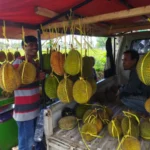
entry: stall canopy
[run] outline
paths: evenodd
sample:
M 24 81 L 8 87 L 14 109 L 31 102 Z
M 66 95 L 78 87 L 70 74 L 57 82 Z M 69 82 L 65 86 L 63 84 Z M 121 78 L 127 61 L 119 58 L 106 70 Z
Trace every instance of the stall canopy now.
M 28 35 L 30 34 L 37 35 L 36 31 L 39 29 L 42 31 L 51 31 L 52 28 L 59 29 L 61 30 L 55 30 L 62 33 L 61 29 L 65 28 L 64 26 L 69 28 L 71 21 L 73 25 L 84 25 L 87 31 L 87 34 L 91 34 L 97 36 L 101 36 L 114 35 L 120 33 L 129 32 L 135 30 L 141 30 L 150 28 L 150 0 L 21 0 L 0 0 L 0 29 L 1 27 L 0 38 L 4 37 L 2 28 L 5 23 L 6 31 L 6 38 L 22 38 L 22 29 L 24 29 L 25 34 Z M 53 31 L 52 34 L 42 34 L 42 38 L 48 38 L 56 36 L 56 35 Z M 67 29 L 67 33 L 71 32 Z M 77 32 L 78 35 L 81 32 Z

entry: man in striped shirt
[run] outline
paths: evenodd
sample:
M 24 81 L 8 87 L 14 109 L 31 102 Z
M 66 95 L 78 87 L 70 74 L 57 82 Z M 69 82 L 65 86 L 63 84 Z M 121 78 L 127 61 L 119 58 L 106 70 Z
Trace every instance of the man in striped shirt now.
M 18 142 L 19 150 L 32 150 L 32 146 L 35 145 L 35 150 L 42 150 L 39 145 L 37 147 L 37 143 L 34 142 L 34 137 L 35 129 L 36 119 L 39 114 L 40 110 L 40 101 L 39 84 L 39 80 L 43 80 L 45 77 L 45 73 L 38 71 L 38 69 L 36 63 L 35 64 L 34 59 L 38 51 L 37 38 L 33 36 L 27 36 L 26 35 L 25 40 L 22 41 L 22 48 L 24 49 L 25 55 L 28 61 L 34 65 L 37 69 L 37 78 L 35 82 L 31 84 L 27 85 L 22 85 L 21 87 L 14 91 L 15 101 L 15 106 L 13 116 L 17 123 L 18 127 Z M 13 66 L 16 68 L 18 68 L 19 64 L 23 62 L 25 59 L 25 57 L 19 57 L 13 62 Z M 28 70 L 31 71 L 33 70 Z

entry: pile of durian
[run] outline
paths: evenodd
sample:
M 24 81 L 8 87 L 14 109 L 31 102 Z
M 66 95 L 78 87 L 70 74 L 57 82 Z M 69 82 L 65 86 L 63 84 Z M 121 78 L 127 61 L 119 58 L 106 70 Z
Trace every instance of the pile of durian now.
M 138 113 L 131 111 L 123 111 L 124 116 L 117 116 L 115 117 L 109 122 L 108 127 L 108 131 L 109 135 L 113 137 L 118 139 L 118 146 L 117 150 L 141 150 L 141 145 L 140 138 L 142 138 L 144 140 L 150 140 L 150 117 L 146 118 L 141 117 Z
M 103 128 L 104 127 L 109 123 L 113 114 L 112 110 L 108 107 L 105 106 L 95 107 L 94 103 L 91 107 L 87 107 L 85 108 L 86 105 L 79 105 L 76 110 L 76 113 L 78 117 L 82 117 L 82 120 L 83 124 L 80 130 L 79 131 L 81 135 L 81 136 L 85 141 L 89 142 L 95 139 L 96 138 L 102 138 L 104 137 L 100 136 L 99 135 Z M 83 113 L 83 117 L 81 116 L 82 114 L 80 113 L 84 110 L 86 111 Z
M 79 132 L 81 135 L 82 139 L 86 141 L 87 142 L 89 142 L 93 140 L 98 137 L 99 138 L 103 138 L 100 136 L 99 135 L 103 128 L 104 127 L 110 122 L 113 115 L 113 111 L 108 107 L 96 104 L 77 104 L 74 109 L 75 110 L 74 114 L 62 117 L 58 122 L 58 125 L 61 129 L 66 130 L 70 130 L 76 127 L 77 123 Z
M 111 108 L 107 106 L 103 106 L 99 104 L 79 104 L 73 109 L 75 110 L 75 114 L 70 116 L 66 116 L 61 118 L 58 123 L 59 127 L 64 130 L 70 130 L 74 128 L 78 125 L 78 130 L 84 143 L 86 142 L 90 142 L 96 138 L 100 138 L 98 139 L 101 140 L 101 138 L 105 138 L 106 133 L 102 134 L 101 130 L 105 127 L 107 129 L 108 133 L 112 138 L 116 138 L 118 142 L 118 146 L 115 148 L 118 150 L 141 150 L 141 139 L 146 140 L 150 140 L 150 117 L 144 117 L 139 115 L 139 113 L 132 111 L 124 111 L 119 115 L 115 116 Z

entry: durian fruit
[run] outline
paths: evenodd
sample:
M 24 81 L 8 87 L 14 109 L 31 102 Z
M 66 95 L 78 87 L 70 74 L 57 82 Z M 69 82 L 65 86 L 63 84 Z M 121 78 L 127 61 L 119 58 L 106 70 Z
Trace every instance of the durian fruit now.
M 124 116 L 117 114 L 119 115 L 116 115 L 113 119 L 115 118 L 119 121 L 121 122 L 124 117 Z
M 73 92 L 72 94 L 73 86 L 73 82 L 69 79 L 68 79 L 66 75 L 63 80 L 60 81 L 57 89 L 57 95 L 60 101 L 64 103 L 70 103 L 73 99 L 73 94 L 72 96 Z
M 102 130 L 103 126 L 103 124 L 101 120 L 97 118 L 96 118 L 93 123 L 94 124 L 96 125 L 97 131 L 98 133 Z
M 76 108 L 75 111 L 76 117 L 80 119 L 83 118 L 84 113 L 89 109 L 90 109 L 90 106 L 86 105 L 79 104 Z
M 138 62 L 136 68 L 138 76 L 141 81 L 142 82 L 146 85 L 150 85 L 150 66 L 149 68 L 150 60 L 150 51 L 148 52 L 141 57 Z
M 70 130 L 74 128 L 75 128 L 76 124 L 77 126 L 77 121 L 76 117 L 72 116 L 66 116 L 62 118 L 58 121 L 59 128 L 60 128 L 64 130 Z
M 76 102 L 80 104 L 84 104 L 88 102 L 92 95 L 92 88 L 90 84 L 87 80 L 85 80 L 82 78 L 81 78 L 75 82 L 73 86 L 73 97 Z
M 81 134 L 86 141 L 89 142 L 93 140 L 94 140 L 98 133 L 96 125 L 91 123 L 86 123 L 82 126 L 81 130 Z
M 114 119 L 110 121 L 108 125 L 108 133 L 113 137 L 118 138 L 122 135 L 121 122 L 119 120 L 115 119 Z
M 1 66 L 0 71 L 0 86 L 4 91 L 12 93 L 12 92 L 18 88 L 21 84 L 21 78 L 19 72 L 9 63 L 5 63 Z
M 15 59 L 21 56 L 20 52 L 18 51 L 19 50 L 15 51 L 14 55 Z
M 8 52 L 6 58 L 7 56 L 7 60 L 10 62 L 12 62 L 14 60 L 14 56 L 12 52 Z
M 129 116 L 131 118 L 135 119 L 137 122 L 137 119 L 140 120 L 140 116 L 138 112 L 133 110 L 128 110 L 127 112 L 125 110 L 125 113 L 127 113 L 127 116 Z
M 43 67 L 43 70 L 46 70 L 47 72 L 47 70 L 50 71 L 51 71 L 50 58 L 50 54 L 44 54 L 42 55 L 43 59 L 42 63 Z
M 145 106 L 146 111 L 150 113 L 150 99 L 149 97 L 146 101 L 144 106 Z
M 95 58 L 92 56 L 88 57 L 90 58 L 90 61 L 93 67 L 95 64 Z
M 98 115 L 99 119 L 103 122 L 104 125 L 109 123 L 110 122 L 110 118 L 109 115 L 105 109 L 98 111 Z
M 73 76 L 78 74 L 80 72 L 81 68 L 81 58 L 82 60 L 81 55 L 77 50 L 73 49 L 68 53 L 68 57 L 67 55 L 64 65 L 64 69 L 66 73 Z
M 84 113 L 83 118 L 83 123 L 87 123 L 92 122 L 90 121 L 94 118 L 97 118 L 97 110 L 89 109 Z
M 124 117 L 121 122 L 122 132 L 123 130 L 123 135 L 129 135 L 133 136 L 137 138 L 139 137 L 139 126 L 137 121 L 133 118 L 128 117 Z
M 127 136 L 123 137 L 123 138 L 121 142 L 121 147 L 119 148 L 122 148 L 118 150 L 141 150 L 141 146 L 140 141 L 136 138 L 132 136 Z
M 36 70 L 35 66 L 31 63 L 27 61 L 24 61 L 19 65 L 18 70 L 21 76 L 21 80 L 22 84 L 30 84 L 34 82 L 36 78 Z
M 104 108 L 107 113 L 108 114 L 111 119 L 113 115 L 113 112 L 111 108 L 107 107 Z
M 150 140 L 150 121 L 146 120 L 140 123 L 140 135 L 143 139 L 148 140 Z
M 84 113 L 83 118 L 83 123 L 89 123 L 97 125 L 96 126 L 98 134 L 102 129 L 103 127 L 102 121 L 98 118 L 97 111 L 96 109 L 92 110 L 94 109 L 89 109 Z
M 65 55 L 57 51 L 54 51 L 51 53 L 50 62 L 52 69 L 56 74 L 61 76 L 64 75 L 64 69 Z
M 3 91 L 1 93 L 3 97 L 8 97 L 6 98 L 13 97 L 13 92 L 9 92 Z
M 82 72 L 83 70 L 82 74 L 83 72 L 83 77 L 87 79 L 90 77 L 92 77 L 93 71 L 92 69 L 93 65 L 92 61 L 91 61 L 90 57 L 86 56 L 82 58 L 83 65 L 82 66 Z
M 91 85 L 92 89 L 92 95 L 94 95 L 96 93 L 97 87 L 96 81 L 93 79 L 88 79 L 88 81 Z
M 46 95 L 50 98 L 57 98 L 57 89 L 59 82 L 56 76 L 51 73 L 47 78 L 46 78 L 44 87 Z
M 6 56 L 5 52 L 1 50 L 0 53 L 0 62 L 4 62 L 6 60 Z

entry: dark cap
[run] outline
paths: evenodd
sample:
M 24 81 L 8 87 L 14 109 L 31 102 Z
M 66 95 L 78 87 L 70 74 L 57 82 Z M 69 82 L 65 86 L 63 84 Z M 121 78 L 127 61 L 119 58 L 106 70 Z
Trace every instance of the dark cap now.
M 36 42 L 37 42 L 37 38 L 35 36 L 29 35 L 31 36 L 25 36 L 24 41 L 23 39 L 21 44 L 23 47 L 25 43 Z

